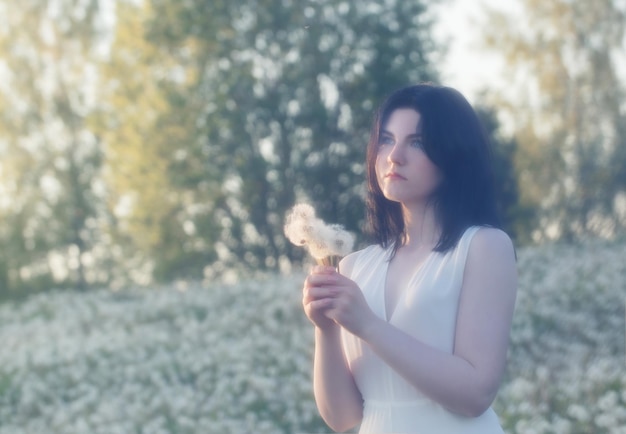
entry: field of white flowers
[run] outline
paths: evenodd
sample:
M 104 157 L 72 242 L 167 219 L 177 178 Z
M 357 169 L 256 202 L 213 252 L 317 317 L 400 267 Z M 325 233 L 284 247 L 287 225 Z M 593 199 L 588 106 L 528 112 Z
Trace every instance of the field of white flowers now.
M 312 330 L 299 305 L 302 275 L 267 278 L 237 284 L 124 290 L 116 292 L 103 290 L 80 294 L 56 291 L 0 306 L 0 434 L 81 434 L 304 433 L 329 431 L 316 414 L 311 385 Z M 626 362 L 625 357 L 626 243 L 589 242 L 578 246 L 550 246 L 519 251 L 520 284 L 507 377 L 494 405 L 507 433 L 626 433 Z

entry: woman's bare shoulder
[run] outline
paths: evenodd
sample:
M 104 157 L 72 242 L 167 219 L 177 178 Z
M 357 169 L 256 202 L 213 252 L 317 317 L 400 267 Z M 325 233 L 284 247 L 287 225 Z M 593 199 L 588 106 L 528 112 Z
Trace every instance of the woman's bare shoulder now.
M 513 242 L 507 233 L 500 229 L 492 227 L 481 227 L 475 234 L 470 245 L 470 251 L 481 255 L 485 254 L 490 257 L 494 255 L 503 254 L 514 254 L 514 247 Z
M 466 274 L 473 271 L 475 275 L 482 276 L 487 279 L 492 279 L 497 269 L 499 274 L 508 275 L 507 279 L 513 279 L 516 274 L 517 261 L 515 249 L 513 242 L 507 233 L 500 229 L 489 227 L 481 227 L 474 235 L 470 244 L 467 258 L 466 269 Z

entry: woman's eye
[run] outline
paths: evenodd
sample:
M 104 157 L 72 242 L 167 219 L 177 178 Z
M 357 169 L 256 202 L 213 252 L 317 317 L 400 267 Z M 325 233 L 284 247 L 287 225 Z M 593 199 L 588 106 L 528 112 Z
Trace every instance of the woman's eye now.
M 392 138 L 390 137 L 381 137 L 379 140 L 379 144 L 380 146 L 387 145 L 393 145 L 394 142 Z
M 410 144 L 412 147 L 421 148 L 423 147 L 422 141 L 418 139 L 415 139 L 411 141 Z

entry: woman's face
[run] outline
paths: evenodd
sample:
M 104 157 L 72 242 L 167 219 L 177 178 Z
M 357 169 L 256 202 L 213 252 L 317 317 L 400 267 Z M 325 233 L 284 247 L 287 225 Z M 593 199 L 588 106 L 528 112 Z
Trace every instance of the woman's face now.
M 389 200 L 400 202 L 405 206 L 418 205 L 425 205 L 441 182 L 442 176 L 441 172 L 427 156 L 422 147 L 420 115 L 417 111 L 409 108 L 400 108 L 392 112 L 386 124 L 381 130 L 375 169 L 378 183 L 385 197 Z

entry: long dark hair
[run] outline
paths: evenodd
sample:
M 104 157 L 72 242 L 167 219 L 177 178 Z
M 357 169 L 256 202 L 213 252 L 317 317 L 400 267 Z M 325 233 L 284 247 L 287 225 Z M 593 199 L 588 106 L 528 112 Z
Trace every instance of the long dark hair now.
M 442 180 L 432 198 L 436 219 L 441 223 L 441 234 L 434 251 L 444 252 L 454 247 L 466 229 L 473 225 L 500 227 L 496 206 L 489 139 L 475 111 L 462 94 L 452 88 L 428 84 L 420 84 L 400 89 L 390 95 L 378 110 L 371 133 L 367 153 L 367 179 L 368 187 L 367 212 L 370 228 L 376 242 L 385 248 L 392 244 L 395 252 L 406 239 L 404 220 L 400 203 L 385 198 L 378 183 L 375 170 L 381 132 L 393 111 L 402 108 L 412 108 L 420 114 L 421 129 L 423 149 L 430 160 L 438 167 L 442 174 Z

